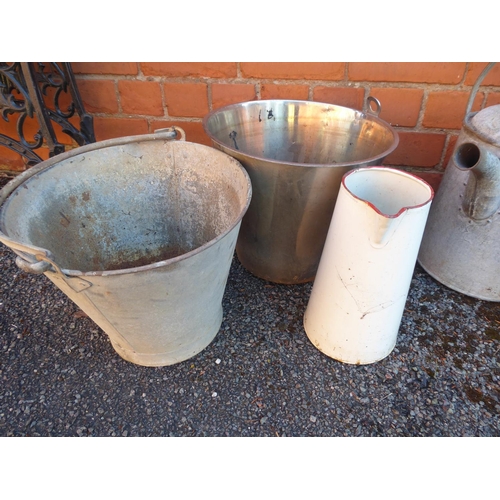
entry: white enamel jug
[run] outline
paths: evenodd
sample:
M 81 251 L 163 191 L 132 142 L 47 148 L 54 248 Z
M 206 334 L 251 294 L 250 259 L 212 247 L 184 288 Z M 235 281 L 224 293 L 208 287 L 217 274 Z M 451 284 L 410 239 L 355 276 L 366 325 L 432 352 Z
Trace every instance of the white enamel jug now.
M 304 327 L 311 342 L 326 355 L 343 362 L 353 364 L 369 364 L 385 358 L 394 348 L 408 293 L 420 244 L 433 196 L 433 190 L 424 180 L 405 172 L 385 167 L 368 167 L 350 171 L 343 178 L 318 270 L 304 318 Z

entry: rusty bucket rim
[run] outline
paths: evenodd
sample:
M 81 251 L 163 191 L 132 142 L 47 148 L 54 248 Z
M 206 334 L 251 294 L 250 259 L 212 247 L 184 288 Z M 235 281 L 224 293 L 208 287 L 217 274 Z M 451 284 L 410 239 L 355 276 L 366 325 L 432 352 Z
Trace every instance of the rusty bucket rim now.
M 238 160 L 223 152 L 209 146 L 183 140 L 178 142 L 190 144 L 197 148 L 208 150 L 212 153 L 224 157 L 242 173 L 247 185 L 246 200 L 238 215 L 225 230 L 204 244 L 180 255 L 164 260 L 141 266 L 114 270 L 92 271 L 81 271 L 72 269 L 60 268 L 54 260 L 51 252 L 43 248 L 28 244 L 18 242 L 4 234 L 0 225 L 0 241 L 17 254 L 17 250 L 31 256 L 42 255 L 48 257 L 43 259 L 52 264 L 55 270 L 61 272 L 65 275 L 78 277 L 91 276 L 113 276 L 147 271 L 180 262 L 202 252 L 215 244 L 230 233 L 240 223 L 250 204 L 252 196 L 252 185 L 249 175 Z M 75 148 L 41 162 L 18 175 L 3 187 L 0 191 L 0 216 L 5 204 L 13 193 L 34 176 L 39 175 L 66 160 L 89 152 L 132 143 L 166 140 L 172 140 L 171 131 L 167 132 L 162 131 L 156 133 L 128 136 L 105 140 Z
M 350 162 L 328 163 L 304 163 L 270 159 L 262 156 L 258 156 L 247 152 L 236 149 L 218 140 L 208 128 L 208 124 L 209 120 L 218 114 L 226 111 L 256 104 L 279 103 L 295 104 L 348 110 L 360 114 L 360 118 L 371 120 L 388 129 L 393 134 L 393 141 L 390 147 L 381 154 L 363 159 L 362 163 L 373 162 L 379 160 L 383 161 L 388 155 L 395 151 L 399 144 L 399 134 L 390 124 L 376 115 L 369 112 L 369 106 L 366 112 L 345 106 L 319 101 L 314 101 L 287 99 L 267 99 L 265 100 L 258 100 L 244 101 L 223 106 L 211 111 L 203 117 L 202 122 L 203 129 L 211 141 L 229 151 L 237 157 L 245 156 L 262 162 L 290 167 L 329 168 L 342 168 L 361 164 L 359 160 Z

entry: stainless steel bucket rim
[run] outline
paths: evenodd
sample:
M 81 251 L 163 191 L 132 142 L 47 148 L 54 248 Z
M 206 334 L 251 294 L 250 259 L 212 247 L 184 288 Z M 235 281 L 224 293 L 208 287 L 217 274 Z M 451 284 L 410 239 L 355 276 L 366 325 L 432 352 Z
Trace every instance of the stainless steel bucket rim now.
M 131 143 L 165 140 L 172 138 L 170 133 L 158 133 L 130 136 L 106 140 L 79 147 L 43 161 L 20 174 L 4 186 L 0 191 L 0 215 L 3 206 L 13 192 L 34 176 L 39 175 L 65 160 L 88 152 Z M 250 204 L 252 192 L 252 187 L 249 175 L 236 159 L 222 153 L 234 163 L 242 173 L 248 186 L 246 202 L 239 215 L 226 230 L 202 245 L 192 250 L 168 259 L 141 266 L 107 271 L 83 271 L 61 268 L 60 271 L 67 276 L 108 276 L 141 272 L 173 264 L 187 259 L 214 245 L 228 234 L 242 219 Z M 3 233 L 0 226 L 0 241 L 9 246 L 9 242 L 15 243 L 26 248 L 26 253 L 30 253 L 31 249 L 51 255 L 48 250 L 28 244 L 16 242 Z M 197 147 L 205 148 L 218 154 L 222 152 L 207 146 L 191 142 Z
M 393 135 L 394 140 L 392 144 L 387 150 L 380 154 L 372 157 L 364 158 L 363 162 L 372 162 L 386 157 L 396 149 L 399 143 L 399 136 L 396 130 L 393 129 L 389 123 L 368 112 L 358 110 L 344 106 L 317 101 L 294 100 L 286 99 L 270 99 L 268 100 L 256 100 L 248 101 L 227 105 L 213 110 L 203 117 L 202 124 L 205 132 L 211 140 L 227 149 L 236 155 L 243 155 L 261 161 L 267 162 L 271 164 L 284 165 L 291 167 L 329 168 L 340 167 L 346 167 L 359 165 L 360 161 L 332 163 L 308 163 L 290 162 L 279 160 L 270 159 L 263 156 L 259 156 L 243 151 L 236 149 L 225 143 L 221 143 L 208 129 L 208 122 L 214 116 L 222 112 L 256 104 L 264 105 L 267 103 L 282 103 L 314 106 L 338 109 L 343 109 L 355 112 L 360 114 L 360 118 L 371 120 L 388 129 Z

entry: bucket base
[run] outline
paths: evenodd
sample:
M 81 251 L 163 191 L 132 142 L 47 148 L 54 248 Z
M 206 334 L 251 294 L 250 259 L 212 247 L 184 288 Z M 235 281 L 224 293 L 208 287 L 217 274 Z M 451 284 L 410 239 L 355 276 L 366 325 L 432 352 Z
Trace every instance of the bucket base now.
M 485 295 L 472 291 L 469 289 L 467 290 L 450 282 L 449 280 L 443 279 L 443 277 L 431 271 L 422 262 L 419 257 L 418 262 L 422 269 L 434 279 L 451 290 L 463 294 L 472 298 L 490 302 L 500 302 L 500 296 L 496 296 L 492 295 L 491 296 Z
M 289 264 L 282 269 L 278 269 L 277 266 L 263 265 L 256 265 L 253 263 L 251 258 L 247 258 L 245 254 L 237 244 L 236 251 L 237 258 L 246 271 L 258 278 L 273 283 L 283 285 L 295 285 L 308 283 L 314 281 L 316 274 L 317 264 L 312 272 L 304 272 L 304 269 L 297 269 L 297 273 L 293 272 L 295 268 L 301 268 L 300 264 L 298 265 Z
M 213 341 L 220 329 L 222 323 L 223 311 L 221 306 L 219 316 L 219 320 L 215 328 L 210 332 L 203 333 L 196 341 L 186 345 L 179 346 L 179 348 L 173 351 L 156 353 L 140 353 L 124 348 L 110 339 L 114 349 L 120 357 L 129 362 L 139 365 L 149 367 L 157 367 L 168 366 L 180 363 L 189 359 L 200 353 Z
M 274 284 L 281 285 L 301 285 L 313 282 L 316 276 L 313 276 L 308 278 L 292 279 L 294 278 L 288 279 L 280 277 L 275 277 L 268 274 L 259 272 L 255 272 L 242 264 L 246 271 L 247 271 L 251 274 L 257 278 Z

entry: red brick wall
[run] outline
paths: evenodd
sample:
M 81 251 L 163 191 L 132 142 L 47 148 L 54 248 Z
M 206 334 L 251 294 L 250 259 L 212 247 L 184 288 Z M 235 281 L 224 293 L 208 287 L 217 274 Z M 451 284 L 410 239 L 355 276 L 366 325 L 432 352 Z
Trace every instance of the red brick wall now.
M 186 132 L 188 141 L 211 144 L 202 129 L 201 118 L 211 110 L 227 104 L 256 99 L 286 98 L 327 102 L 360 109 L 369 95 L 377 96 L 382 106 L 381 118 L 392 124 L 401 137 L 399 147 L 386 159 L 385 164 L 403 168 L 420 174 L 436 187 L 446 166 L 462 124 L 470 91 L 485 63 L 359 63 L 267 63 L 241 62 L 205 63 L 72 63 L 85 108 L 93 115 L 97 140 L 152 132 L 156 129 L 179 124 Z M 496 65 L 490 72 L 479 89 L 473 110 L 500 103 L 500 65 Z M 0 147 L 0 170 L 23 170 L 24 166 L 14 153 Z M 0 134 L 10 128 L 0 118 Z M 61 139 L 67 144 L 71 142 L 61 134 Z

